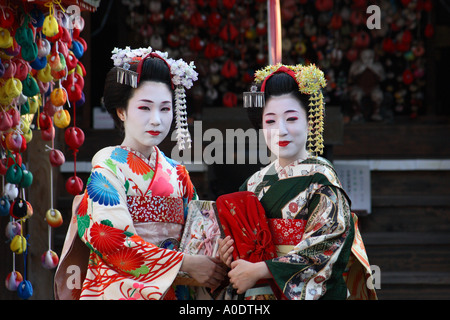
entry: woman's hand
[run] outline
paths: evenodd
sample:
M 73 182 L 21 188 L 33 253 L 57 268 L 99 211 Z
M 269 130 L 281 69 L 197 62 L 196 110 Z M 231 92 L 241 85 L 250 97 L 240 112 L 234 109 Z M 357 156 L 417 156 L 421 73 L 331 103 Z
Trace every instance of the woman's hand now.
M 271 277 L 270 272 L 265 262 L 259 262 L 255 263 L 249 262 L 245 260 L 239 259 L 231 263 L 232 270 L 228 273 L 229 278 L 233 288 L 237 289 L 237 293 L 241 294 L 255 285 L 258 280 Z
M 234 249 L 233 245 L 234 241 L 230 236 L 228 236 L 223 239 L 219 239 L 218 255 L 220 259 L 226 266 L 231 267 L 232 257 L 232 253 Z
M 199 283 L 206 287 L 210 287 L 213 292 L 220 285 L 225 278 L 227 274 L 227 270 L 226 269 L 219 259 L 206 256 L 202 255 L 185 255 L 180 270 L 186 272 Z

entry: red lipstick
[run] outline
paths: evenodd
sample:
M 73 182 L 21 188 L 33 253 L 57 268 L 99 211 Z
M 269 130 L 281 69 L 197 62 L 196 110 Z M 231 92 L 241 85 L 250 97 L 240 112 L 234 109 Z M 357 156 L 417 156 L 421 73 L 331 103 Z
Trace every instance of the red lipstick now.
M 280 147 L 284 147 L 288 145 L 290 142 L 291 141 L 279 141 L 278 143 Z
M 148 131 L 146 132 L 154 136 L 157 136 L 161 133 L 158 131 Z

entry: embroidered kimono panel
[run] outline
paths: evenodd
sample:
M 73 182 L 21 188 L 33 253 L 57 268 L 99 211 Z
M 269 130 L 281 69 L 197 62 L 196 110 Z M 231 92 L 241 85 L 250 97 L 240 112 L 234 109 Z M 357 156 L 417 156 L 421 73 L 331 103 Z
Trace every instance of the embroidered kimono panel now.
M 322 158 L 294 162 L 283 169 L 276 161 L 250 177 L 241 188 L 255 193 L 265 210 L 274 243 L 277 247 L 278 257 L 265 261 L 274 279 L 283 294 L 282 298 L 293 299 L 347 299 L 351 293 L 347 289 L 347 280 L 348 268 L 354 260 L 352 256 L 353 246 L 363 244 L 357 229 L 355 238 L 355 225 L 350 208 L 350 202 L 342 188 L 331 163 Z M 375 294 L 362 289 L 356 299 L 374 298 Z M 364 285 L 368 276 L 362 273 L 359 283 Z
M 167 298 L 167 293 L 179 271 L 183 258 L 183 254 L 173 249 L 177 249 L 176 244 L 180 239 L 185 219 L 185 213 L 189 201 L 197 196 L 185 167 L 174 162 L 168 158 L 156 147 L 150 158 L 146 159 L 140 153 L 124 147 L 105 147 L 95 155 L 92 161 L 92 172 L 87 182 L 86 189 L 79 202 L 74 208 L 75 217 L 71 227 L 75 226 L 79 237 L 89 250 L 87 273 L 80 291 L 72 290 L 73 298 L 88 299 L 156 299 Z

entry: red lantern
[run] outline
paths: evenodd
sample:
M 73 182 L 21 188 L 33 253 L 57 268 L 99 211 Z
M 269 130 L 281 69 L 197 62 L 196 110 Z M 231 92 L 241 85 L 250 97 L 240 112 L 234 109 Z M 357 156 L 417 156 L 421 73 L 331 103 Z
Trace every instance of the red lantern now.
M 222 18 L 219 13 L 215 12 L 214 12 L 210 14 L 207 19 L 208 26 L 213 29 L 215 29 L 219 27 L 222 20 Z
M 189 44 L 189 48 L 193 51 L 198 52 L 202 50 L 203 50 L 204 46 L 204 41 L 203 41 L 199 38 L 201 37 L 195 36 L 190 40 Z
M 218 45 L 213 43 L 209 43 L 205 48 L 205 52 L 204 53 L 206 58 L 213 59 L 220 57 L 224 54 L 224 52 L 222 48 Z
M 317 10 L 322 12 L 323 11 L 329 11 L 333 9 L 333 0 L 316 0 L 315 2 L 315 6 Z
M 402 35 L 402 42 L 409 43 L 412 41 L 412 35 L 410 31 L 409 30 L 405 30 Z
M 433 6 L 432 1 L 430 0 L 426 0 L 423 4 L 423 8 L 426 12 L 430 12 L 432 10 Z
M 334 14 L 331 19 L 330 23 L 330 27 L 335 30 L 337 30 L 341 28 L 342 26 L 342 18 L 340 14 Z
M 366 0 L 353 0 L 353 7 L 356 8 L 365 8 L 367 7 L 366 2 Z
M 370 37 L 367 32 L 361 31 L 359 32 L 358 32 L 354 38 L 354 43 L 356 47 L 361 49 L 366 48 L 369 46 L 370 42 Z
M 175 32 L 173 32 L 169 34 L 167 38 L 167 43 L 172 47 L 177 47 L 179 46 L 181 41 L 179 35 Z
M 349 49 L 346 53 L 346 57 L 348 61 L 349 60 L 351 62 L 355 61 L 358 57 L 358 50 L 354 48 Z
M 427 38 L 429 38 L 433 37 L 434 33 L 434 28 L 432 24 L 430 23 L 429 22 L 425 28 L 425 32 L 424 33 Z
M 205 21 L 206 19 L 204 15 L 203 16 L 200 12 L 196 12 L 192 14 L 190 20 L 190 24 L 194 27 L 200 28 L 205 26 Z
M 222 3 L 225 8 L 230 10 L 231 9 L 232 9 L 235 4 L 235 1 L 237 0 L 222 0 Z
M 225 41 L 231 41 L 235 39 L 239 34 L 239 31 L 235 28 L 233 24 L 229 23 L 223 27 L 219 34 L 220 37 Z
M 414 76 L 410 69 L 406 69 L 403 73 L 403 80 L 404 84 L 408 85 L 412 83 L 414 80 Z
M 392 39 L 390 38 L 385 38 L 383 41 L 382 47 L 384 52 L 390 53 L 394 53 L 395 51 L 395 45 Z
M 230 59 L 228 59 L 224 64 L 221 71 L 222 76 L 223 76 L 226 78 L 232 78 L 236 76 L 238 72 L 237 68 L 234 62 Z
M 408 6 L 411 1 L 412 0 L 401 0 L 403 6 L 406 7 Z

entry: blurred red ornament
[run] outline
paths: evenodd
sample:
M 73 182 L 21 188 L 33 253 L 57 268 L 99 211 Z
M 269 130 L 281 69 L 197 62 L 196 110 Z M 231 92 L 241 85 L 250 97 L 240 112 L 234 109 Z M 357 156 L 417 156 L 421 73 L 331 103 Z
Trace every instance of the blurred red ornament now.
M 403 80 L 404 84 L 408 85 L 412 83 L 414 80 L 414 76 L 410 69 L 406 69 L 403 73 Z
M 231 92 L 228 92 L 224 94 L 223 99 L 223 103 L 225 107 L 235 107 L 237 104 L 237 97 L 235 93 Z
M 434 33 L 434 26 L 430 23 L 429 22 L 425 28 L 425 32 L 424 33 L 427 38 L 429 38 L 433 37 Z

